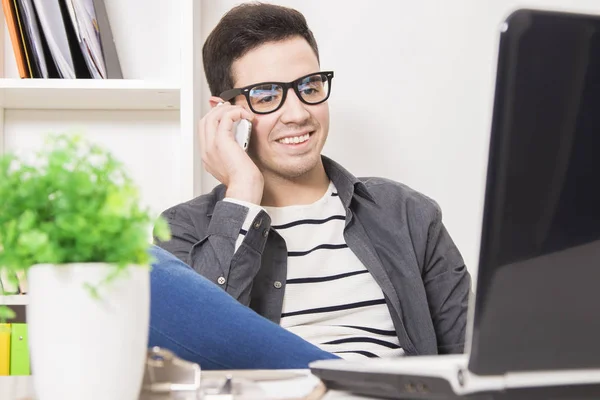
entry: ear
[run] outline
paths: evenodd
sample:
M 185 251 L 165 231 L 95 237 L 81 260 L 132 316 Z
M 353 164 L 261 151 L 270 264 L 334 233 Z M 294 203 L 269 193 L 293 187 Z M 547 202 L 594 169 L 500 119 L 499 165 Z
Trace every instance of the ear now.
M 211 108 L 212 108 L 216 107 L 219 103 L 223 103 L 224 101 L 220 98 L 215 96 L 211 96 L 209 99 L 209 104 Z

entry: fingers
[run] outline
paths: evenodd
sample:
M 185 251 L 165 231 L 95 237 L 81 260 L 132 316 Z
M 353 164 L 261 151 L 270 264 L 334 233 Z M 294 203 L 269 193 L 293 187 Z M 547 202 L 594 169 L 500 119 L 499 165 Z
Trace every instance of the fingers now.
M 210 173 L 223 183 L 227 184 L 229 180 L 230 175 L 236 171 L 242 169 L 244 169 L 239 166 L 252 161 L 243 159 L 247 156 L 242 149 L 235 141 L 234 129 L 233 128 L 235 122 L 243 119 L 254 120 L 254 114 L 240 106 L 235 106 L 226 102 L 213 107 L 199 122 L 198 129 L 200 153 L 204 169 Z
M 244 118 L 252 121 L 254 118 L 254 114 L 242 107 L 233 105 L 227 102 L 226 102 L 214 107 L 205 117 L 206 121 L 205 127 L 206 131 L 206 145 L 211 149 L 216 135 L 227 137 L 234 138 L 233 126 L 235 122 Z
M 226 142 L 231 142 L 235 141 L 234 124 L 242 119 L 249 119 L 251 122 L 254 116 L 243 108 L 235 107 L 227 110 L 223 113 L 214 137 L 215 145 L 225 145 Z

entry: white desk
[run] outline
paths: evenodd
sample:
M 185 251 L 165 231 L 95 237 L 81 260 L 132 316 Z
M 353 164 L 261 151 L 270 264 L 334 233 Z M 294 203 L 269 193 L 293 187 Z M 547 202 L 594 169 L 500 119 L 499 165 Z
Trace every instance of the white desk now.
M 289 400 L 293 399 L 322 400 L 369 400 L 369 397 L 355 396 L 343 392 L 331 391 L 324 394 L 317 388 L 308 395 L 304 396 L 311 385 L 315 387 L 319 380 L 310 374 L 308 370 L 283 370 L 279 371 L 203 371 L 203 379 L 208 380 L 217 377 L 224 377 L 228 374 L 232 374 L 235 380 L 235 376 L 251 379 L 255 378 L 261 380 L 262 386 L 270 396 L 261 400 Z M 0 376 L 0 400 L 34 400 L 32 378 L 28 376 L 18 376 L 12 377 Z M 142 395 L 141 400 L 165 400 L 165 396 L 148 396 Z M 277 380 L 286 377 L 290 379 Z

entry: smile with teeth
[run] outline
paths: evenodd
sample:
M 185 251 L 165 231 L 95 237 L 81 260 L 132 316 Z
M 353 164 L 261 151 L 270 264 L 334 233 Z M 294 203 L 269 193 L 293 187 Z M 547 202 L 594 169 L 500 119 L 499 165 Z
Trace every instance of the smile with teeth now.
M 284 144 L 298 144 L 306 142 L 309 138 L 310 134 L 309 133 L 299 136 L 292 137 L 288 137 L 277 140 L 277 142 Z

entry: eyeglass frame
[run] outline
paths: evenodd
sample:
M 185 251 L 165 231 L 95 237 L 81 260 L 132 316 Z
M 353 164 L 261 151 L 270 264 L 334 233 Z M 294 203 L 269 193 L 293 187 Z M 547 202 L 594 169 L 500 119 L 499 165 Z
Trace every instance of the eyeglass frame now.
M 334 75 L 334 71 L 323 71 L 319 72 L 315 72 L 305 75 L 290 82 L 277 82 L 273 81 L 256 83 L 243 87 L 230 89 L 221 93 L 219 97 L 225 101 L 229 101 L 239 95 L 244 95 L 245 98 L 252 112 L 256 114 L 268 114 L 277 111 L 282 107 L 286 100 L 289 89 L 292 88 L 300 101 L 308 105 L 317 105 L 327 101 L 330 96 L 332 81 Z M 274 110 L 263 112 L 255 111 L 252 106 L 249 93 L 251 89 L 263 85 L 280 85 L 283 89 L 282 98 L 280 103 Z M 324 99 L 314 103 L 307 102 L 300 93 L 298 89 L 298 85 L 302 80 L 314 75 L 323 75 L 326 77 L 328 85 L 328 93 Z

